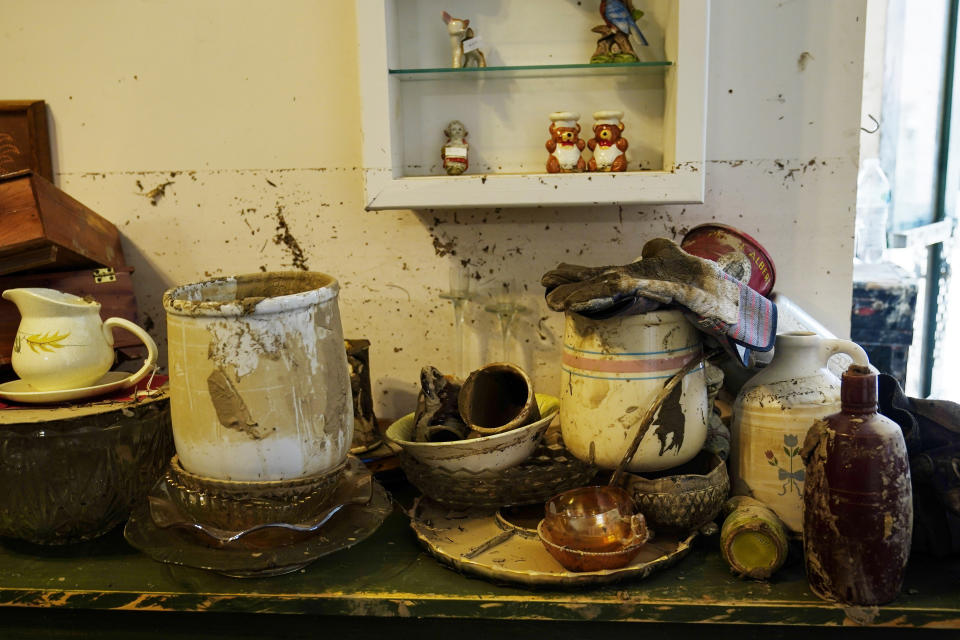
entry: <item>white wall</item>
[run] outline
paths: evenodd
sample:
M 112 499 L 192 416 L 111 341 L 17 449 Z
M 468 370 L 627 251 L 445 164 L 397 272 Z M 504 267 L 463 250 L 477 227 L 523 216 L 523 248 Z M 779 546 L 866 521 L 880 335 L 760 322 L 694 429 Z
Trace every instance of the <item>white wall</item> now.
M 880 137 L 879 125 L 870 119 L 870 115 L 878 122 L 882 122 L 884 67 L 886 36 L 887 8 L 888 0 L 867 0 L 863 73 L 863 82 L 861 112 L 860 156 L 862 160 L 880 157 Z
M 164 288 L 214 275 L 292 268 L 295 243 L 276 240 L 287 228 L 309 268 L 337 275 L 343 285 L 340 304 L 347 334 L 373 340 L 372 366 L 379 413 L 392 416 L 409 410 L 420 366 L 430 363 L 449 369 L 452 336 L 450 304 L 438 299 L 453 260 L 469 260 L 484 280 L 515 277 L 528 287 L 514 357 L 533 370 L 538 389 L 557 393 L 562 318 L 544 307 L 538 277 L 561 260 L 605 265 L 632 260 L 647 239 L 660 235 L 679 238 L 687 228 L 706 221 L 726 222 L 755 236 L 774 255 L 778 287 L 840 336 L 848 333 L 865 2 L 820 0 L 713 0 L 711 23 L 706 203 L 701 206 L 623 207 L 455 212 L 365 212 L 362 208 L 353 2 L 323 0 L 286 0 L 270 3 L 247 0 L 0 0 L 0 96 L 9 99 L 43 98 L 49 103 L 59 186 L 118 225 L 123 233 L 145 322 L 162 341 L 164 321 L 160 301 Z M 472 365 L 496 353 L 492 317 L 474 305 L 468 311 Z M 165 183 L 165 194 L 153 203 L 144 194 Z

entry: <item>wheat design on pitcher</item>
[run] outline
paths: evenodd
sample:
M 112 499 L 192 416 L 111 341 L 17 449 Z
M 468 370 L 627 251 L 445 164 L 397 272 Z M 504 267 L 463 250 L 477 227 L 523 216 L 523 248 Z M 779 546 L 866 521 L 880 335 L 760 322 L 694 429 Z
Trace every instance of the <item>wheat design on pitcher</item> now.
M 71 335 L 69 331 L 63 334 L 55 331 L 51 333 L 49 331 L 42 334 L 34 334 L 23 337 L 19 332 L 15 337 L 14 352 L 20 353 L 22 348 L 22 344 L 24 340 L 34 353 L 43 352 L 50 352 L 70 345 L 61 344 L 61 342 Z

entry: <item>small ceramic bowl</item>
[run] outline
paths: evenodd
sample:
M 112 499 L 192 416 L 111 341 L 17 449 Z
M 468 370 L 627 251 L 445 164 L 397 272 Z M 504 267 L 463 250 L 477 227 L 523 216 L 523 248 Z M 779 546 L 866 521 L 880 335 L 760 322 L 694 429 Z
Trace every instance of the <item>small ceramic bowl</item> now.
M 557 543 L 541 521 L 537 529 L 539 538 L 545 549 L 565 568 L 570 571 L 581 572 L 597 571 L 620 568 L 629 564 L 638 554 L 648 539 L 645 536 L 637 539 L 614 551 L 602 552 L 593 552 L 576 549 Z
M 546 502 L 543 528 L 552 543 L 568 548 L 588 552 L 614 552 L 636 543 L 638 539 L 647 540 L 647 531 L 644 516 L 634 512 L 633 503 L 628 493 L 619 487 L 601 486 L 590 486 L 570 490 L 553 497 Z
M 533 453 L 550 423 L 559 411 L 559 398 L 537 393 L 536 398 L 541 418 L 531 424 L 493 435 L 470 439 L 441 442 L 414 442 L 414 414 L 410 413 L 392 424 L 386 431 L 386 438 L 418 461 L 428 466 L 443 469 L 450 472 L 466 471 L 476 473 L 506 469 L 520 463 Z
M 454 509 L 472 508 L 495 509 L 505 506 L 537 504 L 542 505 L 550 497 L 569 489 L 588 485 L 597 472 L 597 468 L 572 456 L 563 445 L 559 424 L 555 422 L 546 431 L 540 443 L 530 457 L 511 467 L 491 472 L 471 473 L 462 471 L 452 472 L 436 467 L 426 465 L 409 455 L 401 453 L 400 462 L 407 479 L 425 495 L 437 502 Z

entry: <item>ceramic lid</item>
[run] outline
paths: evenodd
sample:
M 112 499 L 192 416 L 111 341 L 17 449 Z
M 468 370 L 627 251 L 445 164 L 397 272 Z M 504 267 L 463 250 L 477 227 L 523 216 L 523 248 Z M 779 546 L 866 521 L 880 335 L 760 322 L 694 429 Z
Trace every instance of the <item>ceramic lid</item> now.
M 776 272 L 774 263 L 769 254 L 761 244 L 749 235 L 740 230 L 730 226 L 712 223 L 700 225 L 688 231 L 681 242 L 681 246 L 686 252 L 696 256 L 716 261 L 730 253 L 739 252 L 746 256 L 751 266 L 751 272 L 747 282 L 750 287 L 765 296 L 771 292 L 775 283 Z

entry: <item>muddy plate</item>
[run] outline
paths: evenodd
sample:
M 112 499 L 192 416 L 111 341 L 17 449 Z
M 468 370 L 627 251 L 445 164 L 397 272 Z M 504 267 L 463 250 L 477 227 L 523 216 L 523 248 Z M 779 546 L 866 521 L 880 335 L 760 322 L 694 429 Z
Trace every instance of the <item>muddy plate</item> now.
M 621 568 L 579 573 L 566 570 L 546 550 L 536 536 L 535 525 L 523 524 L 512 526 L 507 520 L 488 510 L 452 510 L 426 498 L 418 498 L 412 509 L 411 526 L 420 541 L 437 559 L 459 571 L 499 582 L 509 582 L 527 585 L 557 587 L 605 584 L 623 580 L 644 578 L 657 571 L 673 565 L 688 553 L 697 532 L 679 536 L 662 535 L 647 544 L 630 564 Z

